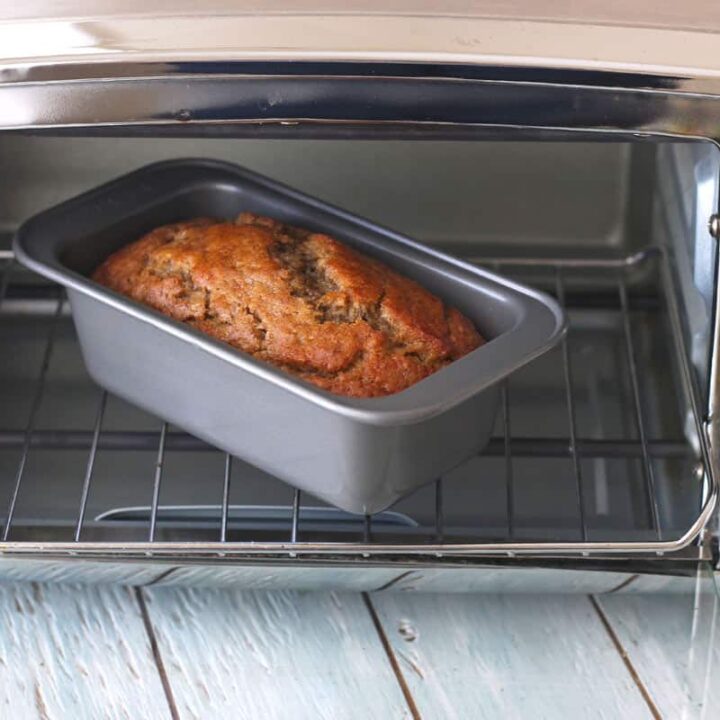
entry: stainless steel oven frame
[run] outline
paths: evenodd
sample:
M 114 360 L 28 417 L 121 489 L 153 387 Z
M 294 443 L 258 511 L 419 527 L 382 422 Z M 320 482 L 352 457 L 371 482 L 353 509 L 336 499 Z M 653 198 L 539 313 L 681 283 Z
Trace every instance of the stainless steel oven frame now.
M 617 72 L 409 63 L 341 62 L 324 63 L 244 62 L 191 62 L 177 63 L 113 62 L 7 68 L 0 76 L 0 131 L 81 135 L 230 135 L 234 137 L 439 138 L 509 137 L 572 140 L 628 138 L 641 143 L 700 141 L 717 145 L 720 138 L 720 81 Z M 580 541 L 448 542 L 443 535 L 442 485 L 436 485 L 436 537 L 422 542 L 387 542 L 373 539 L 372 518 L 366 518 L 357 539 L 345 541 L 307 542 L 297 535 L 302 522 L 301 496 L 297 492 L 285 540 L 227 540 L 229 466 L 228 457 L 218 540 L 178 541 L 95 541 L 83 538 L 85 508 L 95 455 L 103 441 L 101 426 L 106 396 L 99 405 L 96 426 L 81 437 L 56 438 L 35 430 L 32 417 L 23 432 L 2 440 L 22 451 L 0 547 L 2 558 L 203 563 L 302 562 L 309 563 L 391 564 L 395 566 L 463 562 L 473 566 L 501 557 L 510 564 L 525 557 L 546 565 L 563 559 L 602 564 L 634 558 L 651 562 L 661 558 L 692 563 L 713 561 L 720 458 L 718 323 L 716 289 L 720 282 L 714 245 L 720 232 L 716 196 L 704 222 L 686 230 L 694 236 L 688 241 L 712 247 L 714 284 L 705 289 L 714 310 L 706 378 L 700 377 L 689 356 L 678 297 L 676 269 L 666 247 L 653 246 L 631 257 L 608 260 L 522 257 L 474 259 L 500 268 L 540 268 L 555 275 L 557 297 L 565 298 L 564 273 L 577 268 L 618 275 L 619 317 L 624 327 L 639 436 L 633 446 L 607 443 L 602 452 L 631 453 L 642 461 L 653 506 L 651 453 L 665 451 L 648 440 L 638 396 L 637 369 L 628 312 L 628 294 L 621 274 L 649 262 L 658 264 L 660 291 L 667 303 L 673 355 L 691 412 L 691 430 L 700 462 L 696 478 L 703 497 L 694 521 L 676 537 L 598 542 L 584 539 L 582 516 Z M 74 442 L 90 452 L 73 540 L 12 536 L 12 517 L 28 454 L 35 446 Z M 158 520 L 158 499 L 165 447 L 197 442 L 164 426 L 159 438 L 155 490 L 148 520 L 152 529 Z M 580 454 L 594 449 L 579 446 L 573 427 L 574 388 L 565 350 L 565 379 L 570 426 L 569 444 L 557 451 L 574 460 L 577 474 Z M 491 443 L 491 452 L 510 458 L 513 448 L 508 421 L 503 436 Z M 11 285 L 11 254 L 5 251 L 0 304 Z M 65 303 L 60 295 L 52 300 L 55 319 L 62 318 Z M 550 452 L 549 447 L 523 447 L 520 441 L 515 452 Z M 44 377 L 40 377 L 33 407 L 40 402 Z M 130 445 L 150 441 L 134 435 L 123 440 Z M 46 343 L 46 361 L 52 351 L 52 328 Z

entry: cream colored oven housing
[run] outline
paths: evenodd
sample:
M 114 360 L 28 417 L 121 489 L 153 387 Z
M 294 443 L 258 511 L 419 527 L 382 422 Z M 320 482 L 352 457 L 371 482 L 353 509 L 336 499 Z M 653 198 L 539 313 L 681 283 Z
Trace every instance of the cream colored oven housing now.
M 717 485 L 716 315 L 720 101 L 720 63 L 714 59 L 720 12 L 711 2 L 658 11 L 648 3 L 609 10 L 599 4 L 537 2 L 527 17 L 517 3 L 453 3 L 440 14 L 431 3 L 295 4 L 195 3 L 114 3 L 112 11 L 98 11 L 89 3 L 67 3 L 59 10 L 34 2 L 3 11 L 0 26 L 0 148 L 4 180 L 0 196 L 0 227 L 4 234 L 0 316 L 3 332 L 0 491 L 4 504 L 0 572 L 35 577 L 150 578 L 179 569 L 203 584 L 231 576 L 252 584 L 271 574 L 279 583 L 374 588 L 410 572 L 434 573 L 452 583 L 453 572 L 473 572 L 479 583 L 550 576 L 554 587 L 577 584 L 578 572 L 690 574 L 714 562 Z M 494 438 L 486 454 L 377 517 L 357 518 L 338 513 L 102 392 L 85 377 L 63 295 L 14 263 L 9 241 L 19 223 L 34 212 L 152 160 L 185 156 L 218 157 L 238 162 L 428 242 L 552 292 L 569 309 L 570 335 L 554 355 L 507 382 Z

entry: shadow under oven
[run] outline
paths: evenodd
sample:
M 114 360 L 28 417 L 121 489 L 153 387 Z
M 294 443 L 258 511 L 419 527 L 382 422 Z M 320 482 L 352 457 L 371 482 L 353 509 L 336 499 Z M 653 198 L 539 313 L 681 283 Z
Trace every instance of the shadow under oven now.
M 0 86 L 1 242 L 0 321 L 0 577 L 157 581 L 171 574 L 189 584 L 238 584 L 250 587 L 338 587 L 371 590 L 416 578 L 437 588 L 482 587 L 611 587 L 639 574 L 690 576 L 716 563 L 717 437 L 716 304 L 719 158 L 710 109 L 720 114 L 720 98 L 677 98 L 682 89 L 636 89 L 628 78 L 598 75 L 585 85 L 555 72 L 551 81 L 503 81 L 433 66 L 433 78 L 403 66 L 333 66 L 333 76 L 297 73 L 289 80 L 280 66 L 235 68 L 218 79 L 199 64 L 181 74 L 108 79 L 108 67 L 88 67 L 71 80 L 10 81 Z M 555 295 L 569 314 L 567 341 L 505 381 L 494 435 L 485 453 L 377 515 L 360 518 L 330 507 L 97 388 L 85 372 L 62 291 L 14 263 L 9 246 L 13 230 L 31 213 L 151 161 L 186 156 L 214 157 L 239 163 L 424 241 Z M 32 122 L 12 114 L 13 103 L 34 109 Z

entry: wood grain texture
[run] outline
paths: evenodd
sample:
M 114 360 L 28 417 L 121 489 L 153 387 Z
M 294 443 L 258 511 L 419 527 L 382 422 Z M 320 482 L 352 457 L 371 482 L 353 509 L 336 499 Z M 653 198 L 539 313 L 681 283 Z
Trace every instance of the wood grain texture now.
M 697 583 L 696 577 L 664 575 L 637 575 L 626 585 L 615 590 L 612 594 L 645 594 L 649 593 L 672 594 L 695 594 Z
M 41 560 L 26 558 L 1 558 L 0 563 L 0 582 L 33 581 L 43 583 L 92 584 L 120 584 L 130 586 L 145 585 L 152 582 L 163 575 L 172 565 L 141 563 L 124 563 L 80 560 Z
M 399 718 L 410 718 L 409 710 L 360 595 L 290 592 L 265 593 L 152 587 L 143 592 L 180 718 L 206 718 L 225 717 L 269 720 Z
M 342 588 L 343 591 L 371 591 L 380 588 L 401 576 L 406 571 L 402 569 L 363 567 L 352 568 L 334 567 L 294 567 L 275 564 L 257 564 L 230 567 L 215 565 L 196 565 L 178 568 L 154 584 L 158 586 L 177 586 L 190 587 L 194 586 L 256 590 L 311 590 L 318 591 Z
M 168 706 L 137 604 L 130 588 L 7 583 L 0 586 L 0 718 L 74 719 L 119 718 L 169 718 Z
M 609 592 L 631 577 L 630 573 L 582 571 L 547 568 L 508 568 L 481 567 L 477 568 L 432 568 L 415 571 L 407 574 L 389 588 L 388 592 L 401 592 L 419 591 L 423 592 L 480 593 L 500 594 L 509 593 L 580 593 L 587 594 Z
M 510 718 L 608 718 L 650 718 L 649 710 L 587 597 L 540 595 L 462 595 L 402 594 L 389 592 L 372 595 L 371 599 L 422 717 L 451 719 Z
M 674 593 L 609 595 L 596 597 L 597 602 L 627 654 L 641 681 L 647 689 L 662 716 L 668 718 L 720 718 L 720 685 L 717 681 L 717 669 L 720 664 L 720 640 L 718 629 L 718 598 L 709 583 L 700 581 L 697 594 Z

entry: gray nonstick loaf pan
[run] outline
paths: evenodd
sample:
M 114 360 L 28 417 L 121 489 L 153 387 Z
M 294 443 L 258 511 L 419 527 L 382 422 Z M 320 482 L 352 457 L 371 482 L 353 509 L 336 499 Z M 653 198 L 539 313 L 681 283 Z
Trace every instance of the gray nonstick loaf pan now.
M 496 412 L 500 380 L 553 346 L 564 335 L 564 316 L 556 302 L 547 296 L 439 252 L 237 166 L 215 161 L 190 159 L 152 164 L 28 219 L 14 238 L 14 252 L 23 264 L 66 287 L 87 369 L 101 386 L 205 440 L 322 499 L 350 512 L 371 513 L 383 510 L 405 494 L 443 474 L 481 450 L 489 439 Z M 313 230 L 326 232 L 412 278 L 466 314 L 490 342 L 400 393 L 363 400 L 333 395 L 93 282 L 88 275 L 112 252 L 159 225 L 200 216 L 231 218 L 246 209 Z

